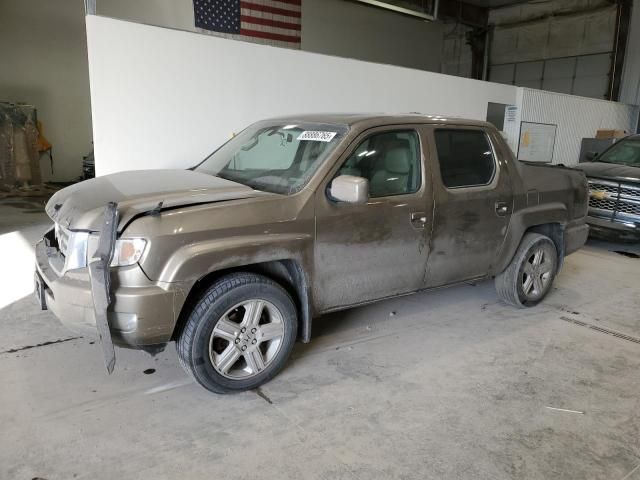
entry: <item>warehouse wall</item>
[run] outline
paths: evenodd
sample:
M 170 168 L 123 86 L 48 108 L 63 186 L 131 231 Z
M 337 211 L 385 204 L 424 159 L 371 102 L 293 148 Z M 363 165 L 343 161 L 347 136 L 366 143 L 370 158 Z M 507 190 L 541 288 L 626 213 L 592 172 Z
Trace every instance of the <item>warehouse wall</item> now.
M 467 43 L 466 34 L 472 29 L 459 23 L 444 23 L 444 29 L 442 63 L 441 72 L 446 74 L 471 78 L 472 72 L 472 51 L 470 45 Z
M 440 71 L 442 58 L 443 26 L 441 22 L 427 22 L 361 4 L 348 2 L 344 0 L 302 0 L 302 50 L 432 71 Z M 98 0 L 97 14 L 143 23 L 193 31 L 194 27 L 192 0 Z
M 439 72 L 441 67 L 443 36 L 444 31 L 442 22 L 428 22 L 360 4 L 339 0 L 303 0 L 302 37 L 302 49 L 308 51 Z
M 48 160 L 42 159 L 41 166 L 44 180 L 71 180 L 80 176 L 82 156 L 86 155 L 91 148 L 91 118 L 83 0 L 0 0 L 0 100 L 33 104 L 37 107 L 39 118 L 44 123 L 45 135 L 53 145 L 55 174 L 51 175 Z
M 43 159 L 41 163 L 44 180 L 70 181 L 81 175 L 81 159 L 92 147 L 91 118 L 83 0 L 0 0 L 0 100 L 35 104 L 45 128 L 45 136 L 54 144 L 55 174 L 51 175 L 48 161 Z M 303 0 L 303 49 L 307 50 L 437 71 L 440 67 L 442 52 L 442 28 L 440 24 L 425 22 L 342 0 Z M 192 0 L 97 0 L 98 10 L 101 14 L 180 29 L 194 30 Z
M 557 125 L 556 139 L 554 148 L 553 161 L 554 165 L 560 163 L 571 166 L 578 163 L 582 138 L 594 138 L 598 129 L 619 129 L 629 131 L 635 131 L 637 126 L 639 107 L 614 102 L 578 97 L 569 95 L 524 88 L 520 104 L 521 115 L 520 120 L 526 122 Z
M 489 21 L 495 27 L 492 36 L 489 80 L 509 84 L 597 98 L 609 98 L 609 75 L 613 56 L 616 15 L 616 6 L 606 0 L 550 0 L 495 9 L 491 11 Z
M 97 173 L 104 174 L 121 170 L 191 166 L 247 124 L 266 117 L 299 113 L 338 111 L 430 112 L 485 120 L 488 102 L 513 104 L 517 88 L 428 72 L 229 40 L 207 35 L 155 27 L 90 15 L 87 19 L 90 71 Z
M 633 0 L 632 15 L 626 53 L 620 96 L 620 101 L 635 104 L 640 104 L 640 48 L 637 47 L 640 45 L 640 0 Z

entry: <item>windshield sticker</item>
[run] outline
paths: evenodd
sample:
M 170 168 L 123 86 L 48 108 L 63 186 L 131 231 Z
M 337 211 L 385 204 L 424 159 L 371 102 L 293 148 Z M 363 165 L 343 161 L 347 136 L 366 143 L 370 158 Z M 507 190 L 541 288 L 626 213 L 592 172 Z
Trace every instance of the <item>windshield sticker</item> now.
M 323 131 L 303 131 L 297 138 L 298 141 L 304 140 L 326 142 L 330 142 L 337 134 L 337 132 Z

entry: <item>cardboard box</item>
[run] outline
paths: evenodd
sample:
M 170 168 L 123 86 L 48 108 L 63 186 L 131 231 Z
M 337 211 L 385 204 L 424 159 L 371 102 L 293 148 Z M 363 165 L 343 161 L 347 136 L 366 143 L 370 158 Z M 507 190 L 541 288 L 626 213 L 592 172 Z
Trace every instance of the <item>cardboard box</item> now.
M 609 139 L 614 138 L 618 139 L 626 136 L 629 134 L 625 130 L 603 129 L 598 129 L 595 138 L 600 139 Z

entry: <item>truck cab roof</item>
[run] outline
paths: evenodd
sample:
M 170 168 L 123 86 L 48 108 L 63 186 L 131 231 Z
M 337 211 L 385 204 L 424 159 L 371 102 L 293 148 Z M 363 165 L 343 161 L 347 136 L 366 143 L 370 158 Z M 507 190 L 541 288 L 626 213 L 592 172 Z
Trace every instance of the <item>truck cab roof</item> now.
M 274 118 L 270 119 L 288 123 L 305 122 L 331 124 L 340 124 L 352 127 L 358 126 L 367 128 L 377 126 L 401 124 L 438 124 L 468 126 L 487 128 L 495 128 L 492 124 L 483 121 L 461 118 L 445 115 L 413 113 L 401 114 L 369 113 L 326 113 L 322 114 L 305 114 Z

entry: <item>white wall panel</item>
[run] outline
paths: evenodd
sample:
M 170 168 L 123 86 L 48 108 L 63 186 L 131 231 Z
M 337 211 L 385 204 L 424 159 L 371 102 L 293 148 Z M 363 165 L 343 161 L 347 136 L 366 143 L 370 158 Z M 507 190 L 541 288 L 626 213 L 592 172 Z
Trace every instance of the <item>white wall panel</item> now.
M 553 158 L 553 163 L 562 163 L 566 165 L 573 165 L 578 163 L 581 142 L 582 138 L 594 137 L 598 129 L 622 129 L 634 132 L 637 124 L 639 107 L 617 103 L 524 88 L 521 106 L 521 120 L 525 122 L 533 122 L 558 125 L 556 141 Z
M 410 69 L 224 39 L 212 36 L 145 25 L 90 15 L 87 19 L 87 30 L 96 166 L 97 175 L 123 170 L 150 168 L 184 168 L 194 164 L 236 132 L 250 123 L 263 118 L 288 114 L 335 111 L 430 112 L 485 120 L 488 102 L 515 104 L 517 91 L 515 87 Z
M 302 0 L 302 50 L 432 71 L 440 71 L 441 66 L 444 25 L 440 22 L 428 22 L 363 4 L 341 0 Z M 108 17 L 189 31 L 196 31 L 194 24 L 193 0 L 97 0 L 97 14 Z

